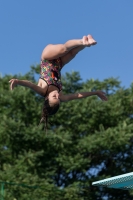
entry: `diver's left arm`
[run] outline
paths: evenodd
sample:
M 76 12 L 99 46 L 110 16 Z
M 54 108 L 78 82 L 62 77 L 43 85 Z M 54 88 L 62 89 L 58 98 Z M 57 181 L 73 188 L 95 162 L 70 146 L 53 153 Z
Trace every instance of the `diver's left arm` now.
M 61 91 L 60 96 L 60 100 L 63 102 L 72 101 L 70 100 L 85 98 L 91 96 L 96 95 L 103 101 L 107 101 L 108 100 L 107 97 L 106 97 L 104 92 L 102 91 L 96 91 L 92 92 L 81 92 L 73 94 L 63 95 Z

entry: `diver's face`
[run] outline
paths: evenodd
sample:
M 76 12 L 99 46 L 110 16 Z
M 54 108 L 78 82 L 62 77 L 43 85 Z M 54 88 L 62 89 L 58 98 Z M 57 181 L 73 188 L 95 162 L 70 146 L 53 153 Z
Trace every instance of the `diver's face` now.
M 55 90 L 55 91 L 50 92 L 48 96 L 49 102 L 53 104 L 60 104 L 59 94 L 58 91 Z

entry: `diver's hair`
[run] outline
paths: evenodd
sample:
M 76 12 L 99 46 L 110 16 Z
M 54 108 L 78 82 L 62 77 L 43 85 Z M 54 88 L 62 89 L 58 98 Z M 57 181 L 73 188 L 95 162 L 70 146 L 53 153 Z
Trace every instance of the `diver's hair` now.
M 48 116 L 53 115 L 57 112 L 59 108 L 59 104 L 51 105 L 50 106 L 49 99 L 45 99 L 47 100 L 44 100 L 44 103 L 42 111 L 42 117 L 40 121 L 40 125 L 43 121 L 45 125 L 45 130 L 47 130 L 48 120 Z

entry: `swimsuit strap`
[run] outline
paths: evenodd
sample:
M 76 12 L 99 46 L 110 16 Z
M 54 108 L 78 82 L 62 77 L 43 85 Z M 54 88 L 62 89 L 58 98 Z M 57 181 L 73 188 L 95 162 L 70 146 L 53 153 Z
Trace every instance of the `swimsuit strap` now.
M 47 89 L 45 94 L 44 97 L 46 97 L 48 92 L 49 85 L 47 85 Z
M 46 82 L 47 86 L 47 89 L 45 94 L 44 97 L 45 98 L 48 92 L 49 85 L 48 85 L 47 81 L 40 77 L 40 79 L 41 79 Z

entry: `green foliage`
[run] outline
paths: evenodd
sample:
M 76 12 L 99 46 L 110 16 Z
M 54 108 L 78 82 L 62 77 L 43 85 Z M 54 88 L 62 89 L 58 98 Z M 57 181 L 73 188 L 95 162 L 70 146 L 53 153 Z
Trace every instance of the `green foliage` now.
M 82 82 L 78 71 L 71 74 L 67 73 L 62 77 L 64 93 L 87 91 L 102 90 L 106 92 L 108 96 L 108 102 L 103 102 L 95 96 L 84 99 L 70 101 L 72 102 L 62 103 L 60 109 L 56 115 L 50 118 L 51 125 L 49 124 L 48 135 L 44 132 L 43 125 L 38 126 L 41 118 L 41 111 L 43 102 L 43 98 L 37 95 L 32 91 L 27 88 L 19 86 L 12 91 L 9 90 L 9 81 L 12 77 L 8 75 L 0 78 L 0 169 L 0 182 L 4 184 L 4 200 L 8 199 L 17 200 L 79 200 L 100 200 L 105 198 L 110 199 L 123 199 L 128 200 L 133 198 L 132 192 L 119 190 L 115 190 L 104 188 L 92 187 L 92 182 L 105 178 L 118 175 L 132 171 L 133 148 L 132 144 L 133 140 L 133 84 L 127 89 L 121 87 L 120 83 L 117 79 L 111 78 L 105 80 L 101 82 L 98 80 L 89 80 Z M 13 76 L 20 79 L 27 79 L 36 82 L 35 77 L 35 73 L 39 73 L 39 66 L 32 66 L 31 71 L 24 76 L 17 75 Z

